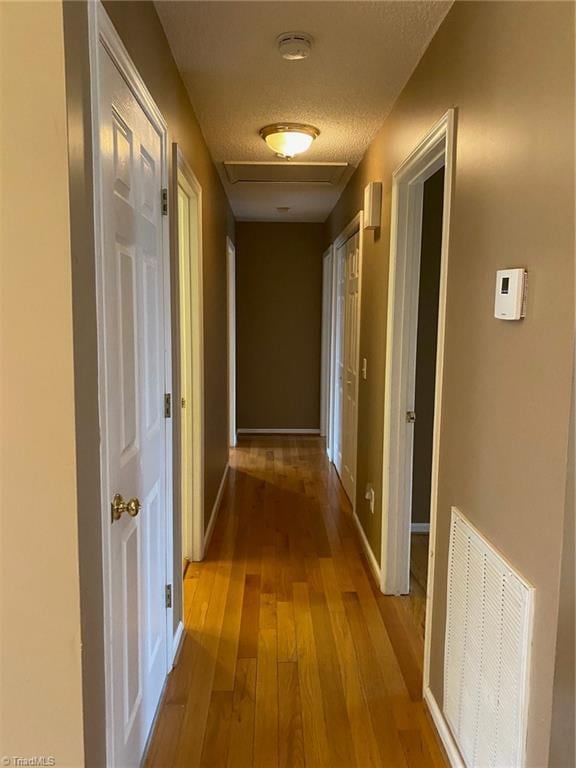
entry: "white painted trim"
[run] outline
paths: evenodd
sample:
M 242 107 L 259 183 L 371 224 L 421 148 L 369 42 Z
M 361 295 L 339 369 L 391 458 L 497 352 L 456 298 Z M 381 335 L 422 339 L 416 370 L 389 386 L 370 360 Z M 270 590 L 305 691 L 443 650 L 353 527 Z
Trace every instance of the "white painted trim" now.
M 305 429 L 279 428 L 266 429 L 254 428 L 241 428 L 237 430 L 238 434 L 271 434 L 269 435 L 279 434 L 310 435 L 320 435 L 320 429 L 311 429 L 303 428 Z
M 185 438 L 185 417 L 190 419 L 188 434 L 189 443 L 188 450 L 192 460 L 191 489 L 191 507 L 185 510 L 182 497 L 182 512 L 183 556 L 194 561 L 202 560 L 203 555 L 204 489 L 205 467 L 204 444 L 205 423 L 204 412 L 204 369 L 203 248 L 202 217 L 203 205 L 202 187 L 179 147 L 174 143 L 173 149 L 176 189 L 174 205 L 177 212 L 178 206 L 178 187 L 182 188 L 189 197 L 191 206 L 196 198 L 195 222 L 197 231 L 190 233 L 192 263 L 186 269 L 181 262 L 181 256 L 178 241 L 177 246 L 179 277 L 188 276 L 188 289 L 185 295 L 186 307 L 182 306 L 182 283 L 180 279 L 179 313 L 181 326 L 180 345 L 185 344 L 189 334 L 182 334 L 183 317 L 189 317 L 191 336 L 189 340 L 191 349 L 189 374 L 190 379 L 191 401 L 186 403 L 186 408 L 182 408 L 180 403 L 173 403 L 173 411 L 180 407 L 180 418 L 182 442 Z M 181 363 L 187 357 L 180 352 Z M 179 230 L 176 226 L 176 239 Z M 183 381 L 182 366 L 180 374 Z M 182 454 L 186 454 L 183 445 Z
M 337 452 L 337 445 L 336 441 L 337 429 L 337 412 L 336 405 L 338 385 L 337 355 L 338 343 L 338 317 L 339 263 L 338 252 L 333 242 L 332 247 L 333 251 L 332 270 L 333 268 L 332 280 L 332 305 L 330 335 L 331 373 L 330 390 L 329 392 L 331 421 L 329 433 L 328 450 L 328 454 L 331 461 L 336 468 Z
M 361 377 L 361 335 L 362 313 L 363 275 L 364 245 L 365 234 L 364 223 L 364 212 L 362 209 L 358 215 L 359 247 L 359 277 L 357 317 L 357 355 L 356 368 L 357 372 L 356 383 L 356 415 L 354 429 L 354 491 L 353 510 L 356 512 L 358 472 L 358 440 L 360 396 L 359 392 Z
M 363 212 L 361 209 L 348 223 L 335 239 L 333 246 L 334 250 L 345 244 L 353 235 L 360 230 L 363 219 Z
M 106 388 L 105 353 L 104 335 L 101 331 L 104 322 L 103 303 L 102 255 L 104 242 L 99 143 L 100 129 L 99 74 L 100 46 L 105 49 L 149 119 L 159 133 L 161 144 L 161 186 L 168 188 L 168 143 L 166 123 L 103 7 L 99 0 L 87 3 L 90 74 L 90 97 L 92 140 L 92 168 L 93 174 L 95 259 L 98 341 L 98 389 L 100 420 L 100 451 L 103 595 L 103 612 L 105 699 L 106 763 L 110 766 L 114 766 L 114 743 L 112 646 L 111 608 L 112 602 L 110 520 L 108 503 L 111 496 L 108 471 L 108 445 L 107 434 L 108 404 Z M 167 418 L 165 435 L 166 553 L 166 583 L 172 583 L 174 576 L 173 547 L 173 513 L 172 420 Z M 162 217 L 162 240 L 164 267 L 165 392 L 172 392 L 171 347 L 169 217 Z M 173 607 L 166 610 L 166 638 L 173 637 Z M 166 643 L 166 672 L 170 669 L 172 649 L 170 641 Z
M 174 634 L 172 646 L 172 662 L 171 667 L 175 666 L 183 643 L 184 637 L 184 626 L 183 621 L 180 621 Z
M 327 453 L 332 463 L 336 466 L 336 445 L 335 441 L 336 431 L 336 399 L 338 383 L 336 362 L 338 326 L 337 321 L 338 317 L 337 312 L 338 306 L 338 271 L 339 263 L 337 251 L 334 242 L 332 246 L 332 285 L 331 308 L 330 337 L 330 370 L 329 395 L 329 403 L 330 423 L 327 442 Z
M 465 764 L 456 745 L 448 724 L 443 715 L 429 686 L 424 687 L 423 697 L 438 734 L 441 740 L 452 768 L 466 768 Z
M 97 62 L 97 45 L 99 41 L 114 61 L 128 85 L 149 118 L 157 127 L 167 133 L 167 125 L 163 117 L 144 81 L 140 75 L 100 0 L 93 0 L 88 4 L 89 10 L 89 30 L 91 34 L 91 65 Z M 92 60 L 93 53 L 96 57 Z
M 235 245 L 227 235 L 226 241 L 227 263 L 227 304 L 228 334 L 227 338 L 228 344 L 228 395 L 229 417 L 229 447 L 235 447 L 237 443 L 236 387 L 236 266 L 236 256 Z
M 357 514 L 353 511 L 353 519 L 355 524 L 369 565 L 377 585 L 380 583 L 380 567 L 373 552 Z
M 419 216 L 413 217 L 411 229 L 408 225 L 408 212 L 423 181 L 444 164 L 445 169 L 436 369 L 432 467 L 431 478 L 430 536 L 428 560 L 428 584 L 426 600 L 426 612 L 423 687 L 425 691 L 429 688 L 431 632 L 433 606 L 439 461 L 439 448 L 443 378 L 448 264 L 452 192 L 453 188 L 455 141 L 455 109 L 450 109 L 432 128 L 393 174 L 390 264 L 388 302 L 383 463 L 381 586 L 382 592 L 395 594 L 407 591 L 409 583 L 409 565 L 410 519 L 408 506 L 398 507 L 397 494 L 399 489 L 405 492 L 408 482 L 411 489 L 411 472 L 401 472 L 398 467 L 398 456 L 405 456 L 407 439 L 399 440 L 402 435 L 399 425 L 407 409 L 406 401 L 400 402 L 399 394 L 409 371 L 399 364 L 399 350 L 403 350 L 397 334 L 405 331 L 402 322 L 401 301 L 396 301 L 396 272 L 401 258 L 405 259 L 410 245 L 412 257 L 420 255 L 420 242 L 417 236 L 421 222 Z
M 416 534 L 429 533 L 430 529 L 430 523 L 420 523 L 412 522 L 411 525 L 411 532 Z
M 363 224 L 365 214 L 361 209 L 351 220 L 336 238 L 333 244 L 334 262 L 334 282 L 337 284 L 337 277 L 338 261 L 337 255 L 338 249 L 346 243 L 354 234 L 359 233 L 359 270 L 358 303 L 357 311 L 358 315 L 357 330 L 358 335 L 357 344 L 357 375 L 355 396 L 356 402 L 356 409 L 354 429 L 354 487 L 351 502 L 354 513 L 356 513 L 357 487 L 357 481 L 358 431 L 359 391 L 361 374 L 360 370 L 361 348 L 362 288 L 363 278 L 364 230 Z M 333 406 L 337 384 L 337 373 L 335 364 L 336 344 L 336 325 L 335 322 L 332 329 L 333 361 L 334 380 L 331 389 L 331 411 L 335 410 Z M 337 285 L 333 299 L 333 310 L 337 308 L 334 303 L 337 302 Z M 333 454 L 333 445 L 330 449 L 333 463 L 336 458 Z M 338 414 L 334 413 L 334 423 Z M 337 320 L 337 311 L 335 315 Z
M 433 611 L 433 603 L 435 572 L 436 532 L 438 501 L 439 471 L 439 451 L 442 408 L 442 397 L 444 377 L 444 359 L 449 251 L 453 191 L 455 171 L 456 117 L 454 109 L 450 109 L 443 118 L 445 129 L 445 173 L 443 211 L 442 246 L 437 345 L 434 418 L 431 487 L 430 532 L 428 561 L 428 580 L 426 601 L 425 645 L 424 650 L 423 683 L 424 687 L 429 687 L 430 677 L 431 634 Z
M 204 543 L 203 552 L 205 554 L 209 545 L 220 509 L 220 507 L 226 484 L 228 474 L 230 467 L 229 463 L 227 463 L 224 470 L 219 487 L 215 501 L 213 506 L 209 523 L 204 536 Z
M 321 341 L 321 360 L 320 427 L 320 435 L 326 437 L 327 450 L 330 440 L 331 424 L 330 411 L 331 400 L 330 395 L 331 367 L 331 328 L 333 264 L 333 247 L 331 244 L 323 255 L 322 266 L 322 318 Z

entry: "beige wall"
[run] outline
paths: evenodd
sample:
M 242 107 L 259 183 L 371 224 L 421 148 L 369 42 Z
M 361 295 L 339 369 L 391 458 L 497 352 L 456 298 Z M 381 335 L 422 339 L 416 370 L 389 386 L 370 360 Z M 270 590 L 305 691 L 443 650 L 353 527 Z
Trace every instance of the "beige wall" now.
M 278 429 L 319 429 L 322 289 L 322 254 L 323 228 L 322 224 L 245 222 L 237 224 L 236 263 L 237 311 L 237 428 Z
M 377 236 L 367 235 L 364 263 L 360 356 L 368 358 L 369 379 L 360 383 L 359 420 L 358 514 L 376 555 L 380 553 L 380 514 L 371 515 L 360 491 L 372 481 L 381 500 L 382 444 L 387 278 L 389 242 L 391 174 L 432 125 L 450 106 L 458 109 L 456 165 L 449 268 L 444 396 L 441 434 L 435 608 L 432 630 L 431 686 L 441 704 L 449 507 L 456 505 L 536 587 L 536 600 L 528 745 L 528 766 L 542 768 L 548 761 L 551 704 L 565 484 L 573 311 L 573 202 L 574 8 L 570 3 L 457 2 L 446 18 L 327 222 L 327 243 L 362 205 L 362 189 L 369 180 L 384 180 L 382 231 Z M 495 269 L 521 265 L 529 270 L 528 317 L 520 323 L 504 322 L 492 318 Z
M 1 151 L 1 371 L 1 532 L 0 623 L 2 636 L 0 666 L 0 755 L 54 757 L 58 766 L 77 768 L 83 764 L 80 621 L 76 484 L 71 280 L 63 26 L 61 3 L 0 3 Z
M 576 392 L 573 387 L 568 458 L 567 468 L 566 499 L 560 581 L 560 597 L 553 700 L 553 716 L 550 751 L 550 768 L 572 768 L 576 763 L 575 729 L 576 711 L 575 705 L 576 685 L 575 673 L 576 655 L 576 623 L 575 610 L 576 606 L 575 571 L 576 566 L 575 549 L 575 525 L 576 503 L 575 473 L 576 453 L 575 449 L 576 433 L 575 411 L 576 399 Z
M 415 401 L 416 420 L 414 430 L 412 500 L 412 522 L 429 523 L 430 510 L 433 430 L 439 293 L 443 208 L 444 169 L 440 169 L 425 182 L 423 199 L 421 253 L 417 339 Z

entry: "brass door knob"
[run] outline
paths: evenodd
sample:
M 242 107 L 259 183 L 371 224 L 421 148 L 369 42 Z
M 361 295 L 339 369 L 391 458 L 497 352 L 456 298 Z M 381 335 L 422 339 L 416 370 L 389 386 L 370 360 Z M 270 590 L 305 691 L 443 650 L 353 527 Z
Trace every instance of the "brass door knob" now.
M 141 508 L 141 504 L 138 498 L 134 497 L 128 501 L 124 500 L 121 494 L 116 494 L 111 504 L 112 522 L 121 518 L 124 513 L 128 513 L 131 517 L 135 517 L 139 512 Z

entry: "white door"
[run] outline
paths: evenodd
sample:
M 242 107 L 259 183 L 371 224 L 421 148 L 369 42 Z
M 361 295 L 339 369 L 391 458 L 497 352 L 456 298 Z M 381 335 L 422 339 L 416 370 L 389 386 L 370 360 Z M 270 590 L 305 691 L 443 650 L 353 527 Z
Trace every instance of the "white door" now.
M 164 252 L 161 202 L 162 160 L 162 137 L 149 119 L 102 45 L 99 54 L 99 142 L 102 216 L 103 260 L 101 275 L 100 365 L 104 373 L 104 474 L 110 503 L 116 493 L 142 504 L 135 517 L 127 511 L 111 524 L 108 572 L 110 603 L 110 675 L 112 712 L 107 713 L 113 762 L 116 768 L 127 768 L 139 765 L 167 673 L 167 614 L 165 595 L 167 559 L 167 521 L 170 493 L 167 481 L 167 428 L 164 413 L 164 398 L 167 366 L 165 360 Z
M 193 518 L 194 514 L 193 493 L 194 468 L 193 463 L 192 400 L 193 396 L 192 381 L 192 343 L 191 272 L 192 258 L 190 208 L 192 203 L 191 193 L 180 173 L 177 187 L 178 199 L 178 232 L 179 266 L 180 316 L 180 382 L 181 404 L 181 505 L 182 527 L 183 557 L 190 560 L 194 559 L 193 547 L 194 541 Z
M 330 403 L 329 390 L 331 378 L 331 344 L 332 284 L 333 271 L 332 258 L 332 246 L 325 253 L 323 257 L 322 329 L 321 346 L 321 388 L 320 435 L 325 437 L 328 453 L 331 439 L 330 414 Z
M 196 177 L 179 149 L 174 146 L 173 160 L 177 173 L 178 228 L 179 284 L 180 368 L 181 397 L 180 410 L 181 440 L 181 461 L 180 465 L 183 557 L 188 560 L 200 561 L 203 557 L 204 532 L 203 527 L 204 511 L 204 428 L 203 301 L 202 230 L 202 189 Z
M 342 448 L 343 426 L 344 372 L 345 309 L 345 279 L 346 257 L 346 244 L 338 247 L 336 251 L 335 282 L 335 306 L 334 341 L 335 345 L 334 364 L 335 373 L 334 391 L 333 461 L 340 476 L 342 478 L 343 463 Z
M 236 407 L 236 262 L 235 247 L 231 240 L 227 237 L 227 301 L 228 323 L 228 372 L 229 424 L 229 446 L 234 448 L 237 444 Z
M 346 243 L 344 279 L 345 311 L 345 325 L 342 366 L 343 378 L 342 427 L 342 454 L 340 475 L 345 489 L 349 498 L 353 503 L 355 492 L 357 403 L 358 380 L 359 308 L 359 233 L 355 233 Z

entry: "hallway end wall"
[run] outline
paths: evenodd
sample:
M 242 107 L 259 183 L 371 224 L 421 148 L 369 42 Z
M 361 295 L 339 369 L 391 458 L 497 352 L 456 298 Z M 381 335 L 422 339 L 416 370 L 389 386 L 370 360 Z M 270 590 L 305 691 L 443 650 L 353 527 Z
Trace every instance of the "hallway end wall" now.
M 301 223 L 238 222 L 236 226 L 237 346 L 237 429 L 303 429 L 320 430 L 320 383 L 321 349 L 323 224 Z
M 560 2 L 458 2 L 452 7 L 328 220 L 325 243 L 329 244 L 362 204 L 363 190 L 368 181 L 383 180 L 383 211 L 381 232 L 365 234 L 360 355 L 368 359 L 369 379 L 360 383 L 357 512 L 376 557 L 380 554 L 381 524 L 383 422 L 392 173 L 449 108 L 457 108 L 455 174 L 448 276 L 445 357 L 431 659 L 431 689 L 442 707 L 448 543 L 451 505 L 456 505 L 536 588 L 527 756 L 529 768 L 548 764 L 555 648 L 559 593 L 559 566 L 562 547 L 573 324 L 574 214 L 574 5 Z M 514 266 L 528 269 L 528 316 L 521 322 L 497 321 L 493 315 L 495 270 Z M 361 491 L 371 482 L 377 491 L 377 513 L 372 516 Z

